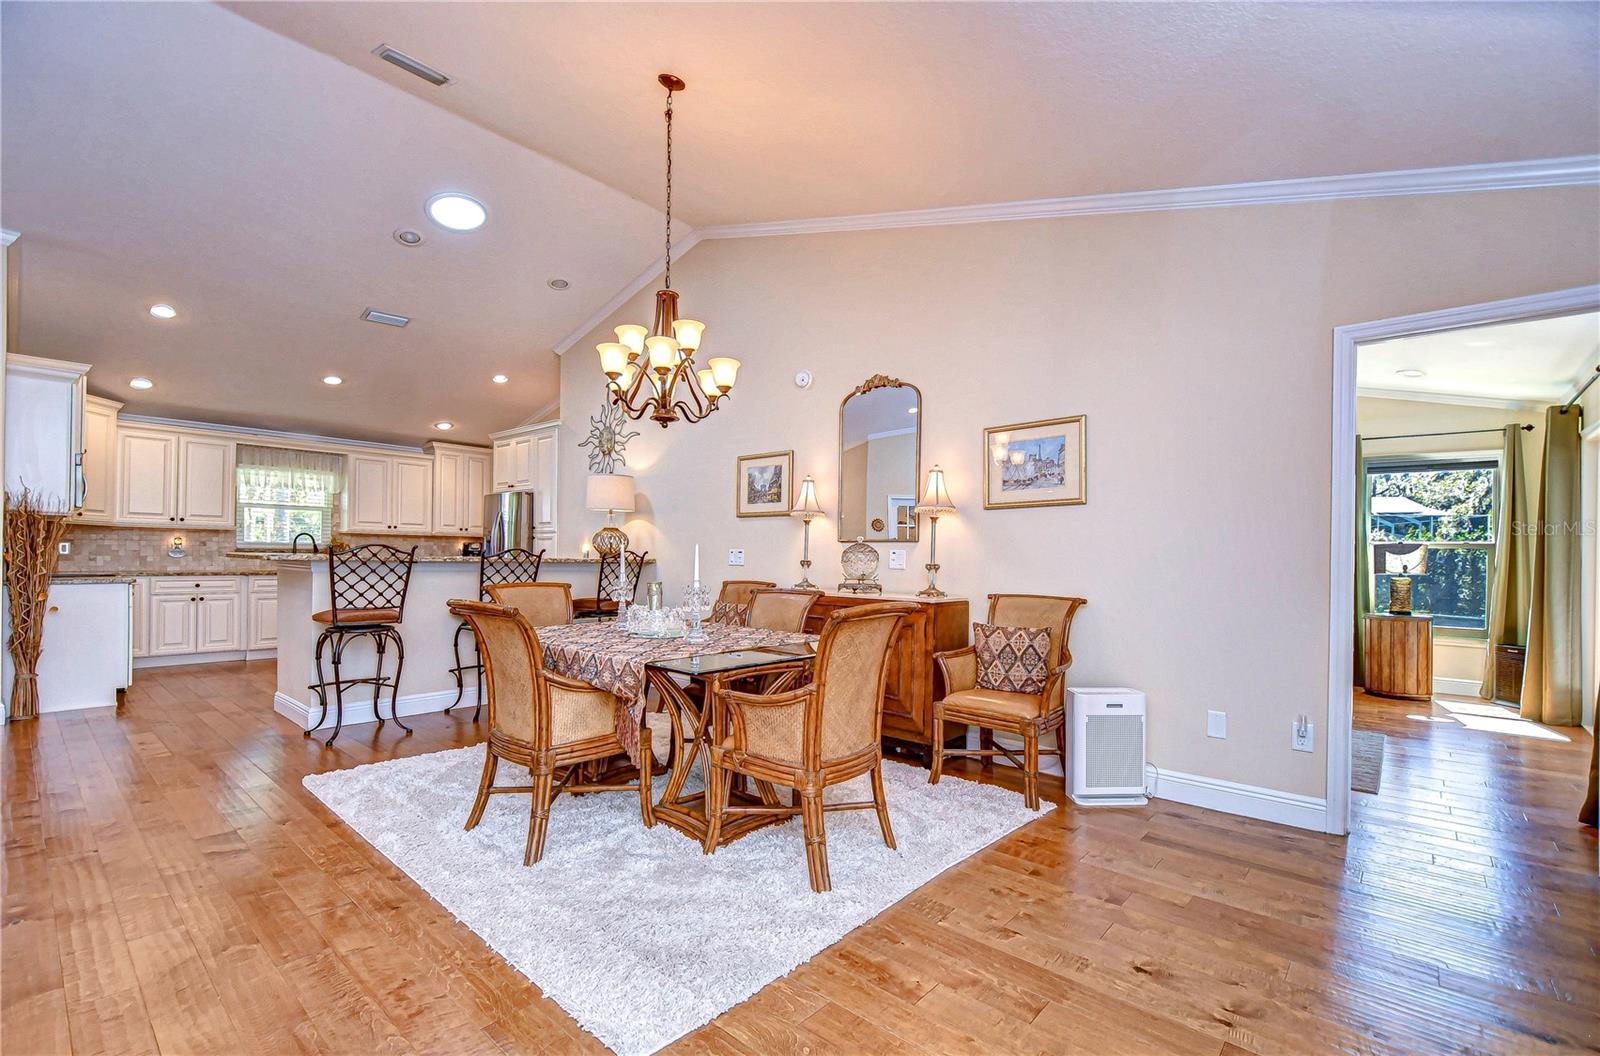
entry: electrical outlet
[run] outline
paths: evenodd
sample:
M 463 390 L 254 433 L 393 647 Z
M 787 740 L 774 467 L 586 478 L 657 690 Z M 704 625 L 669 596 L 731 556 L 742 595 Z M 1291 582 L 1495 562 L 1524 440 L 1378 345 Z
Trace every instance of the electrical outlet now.
M 905 570 L 907 566 L 907 550 L 898 548 L 891 548 L 888 552 L 889 559 L 888 566 L 890 570 Z
M 1300 716 L 1292 723 L 1291 734 L 1291 746 L 1293 750 L 1301 752 L 1312 752 L 1314 748 L 1314 727 L 1305 716 Z
M 741 548 L 739 549 L 730 549 L 728 552 L 727 564 L 730 566 L 743 566 L 745 563 L 745 551 Z
M 60 541 L 58 544 L 58 554 L 64 556 L 70 554 L 72 545 L 70 541 Z
M 1227 717 L 1225 711 L 1215 710 L 1207 710 L 1207 736 L 1213 738 L 1227 738 Z

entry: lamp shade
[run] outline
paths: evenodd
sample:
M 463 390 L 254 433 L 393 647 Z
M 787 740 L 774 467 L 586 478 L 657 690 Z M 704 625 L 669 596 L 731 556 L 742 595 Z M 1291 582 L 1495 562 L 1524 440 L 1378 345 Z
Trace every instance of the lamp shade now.
M 913 511 L 919 514 L 942 515 L 956 512 L 946 488 L 944 472 L 936 464 L 929 472 L 926 489 Z
M 821 516 L 824 512 L 818 503 L 814 479 L 808 474 L 800 484 L 799 490 L 791 511 L 791 515 L 809 518 Z
M 1427 546 L 1418 544 L 1413 548 L 1403 548 L 1405 544 L 1398 546 L 1385 547 L 1383 555 L 1384 562 L 1383 573 L 1391 575 L 1425 575 L 1427 571 Z
M 600 512 L 630 512 L 634 511 L 635 482 L 633 477 L 619 474 L 595 474 L 588 478 L 586 488 L 586 506 L 588 510 Z

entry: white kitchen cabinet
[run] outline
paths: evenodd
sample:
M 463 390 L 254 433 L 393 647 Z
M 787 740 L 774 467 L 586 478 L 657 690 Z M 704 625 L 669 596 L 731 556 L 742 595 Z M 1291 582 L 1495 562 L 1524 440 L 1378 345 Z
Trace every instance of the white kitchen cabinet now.
M 489 491 L 490 453 L 481 449 L 434 443 L 428 446 L 433 456 L 433 530 L 435 534 L 458 534 L 476 537 L 482 535 L 483 499 Z
M 512 439 L 511 459 L 512 469 L 512 487 L 517 488 L 533 488 L 536 483 L 536 464 L 534 456 L 534 438 L 527 436 Z
M 243 603 L 241 578 L 232 576 L 212 576 L 180 577 L 150 577 L 148 590 L 150 638 L 147 656 L 167 656 L 239 651 L 244 648 Z
M 433 529 L 433 460 L 429 458 L 364 453 L 351 455 L 348 461 L 348 486 L 345 501 L 345 530 L 353 532 L 380 533 L 429 534 Z
M 201 528 L 227 528 L 235 526 L 234 486 L 235 440 L 146 427 L 120 426 L 117 431 L 116 505 L 115 520 L 118 524 L 173 525 Z
M 83 452 L 84 404 L 88 365 L 10 354 L 5 357 L 4 416 L 4 490 L 15 492 L 27 487 L 42 503 L 76 510 L 82 499 L 81 457 Z
M 196 652 L 234 651 L 243 648 L 242 597 L 236 592 L 223 593 L 209 590 L 199 596 L 196 605 Z
M 512 445 L 510 440 L 495 440 L 492 450 L 492 482 L 494 491 L 512 490 Z
M 185 435 L 179 439 L 178 507 L 179 522 L 191 527 L 227 528 L 235 526 L 236 512 L 234 501 L 236 446 L 235 441 L 209 437 Z
M 277 582 L 275 577 L 269 576 L 247 577 L 246 647 L 248 651 L 275 650 L 277 646 Z
M 132 586 L 132 656 L 136 658 L 148 655 L 150 638 L 149 577 L 137 577 Z
M 148 656 L 191 654 L 196 652 L 197 632 L 194 596 L 186 594 L 161 595 L 151 594 L 149 598 L 149 637 Z
M 542 430 L 533 437 L 534 452 L 536 505 L 535 538 L 554 544 L 557 515 L 556 511 L 558 466 L 557 461 L 557 430 Z
M 81 506 L 73 515 L 84 523 L 108 523 L 112 521 L 115 509 L 115 471 L 117 452 L 117 416 L 123 405 L 119 402 L 95 396 L 86 396 L 84 408 L 83 448 L 81 462 Z
M 123 582 L 51 583 L 47 600 L 42 646 L 37 674 L 40 713 L 117 705 L 119 692 L 131 683 L 129 584 Z

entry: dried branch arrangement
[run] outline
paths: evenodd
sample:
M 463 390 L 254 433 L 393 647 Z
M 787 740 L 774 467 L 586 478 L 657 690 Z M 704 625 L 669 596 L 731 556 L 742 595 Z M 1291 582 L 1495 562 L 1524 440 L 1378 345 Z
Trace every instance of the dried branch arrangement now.
M 45 506 L 25 487 L 20 494 L 5 495 L 4 551 L 5 579 L 9 598 L 11 629 L 6 643 L 14 663 L 15 674 L 10 701 L 10 719 L 37 718 L 39 706 L 37 675 L 50 578 L 59 564 L 58 544 L 67 531 L 66 511 Z

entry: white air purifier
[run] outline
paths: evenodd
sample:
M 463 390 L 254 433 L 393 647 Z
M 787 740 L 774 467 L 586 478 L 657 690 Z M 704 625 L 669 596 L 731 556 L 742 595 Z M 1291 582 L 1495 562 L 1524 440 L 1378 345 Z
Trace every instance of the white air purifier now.
M 1146 803 L 1144 783 L 1146 698 L 1143 692 L 1125 688 L 1068 688 L 1067 710 L 1071 728 L 1072 754 L 1071 797 L 1079 805 L 1142 805 Z

